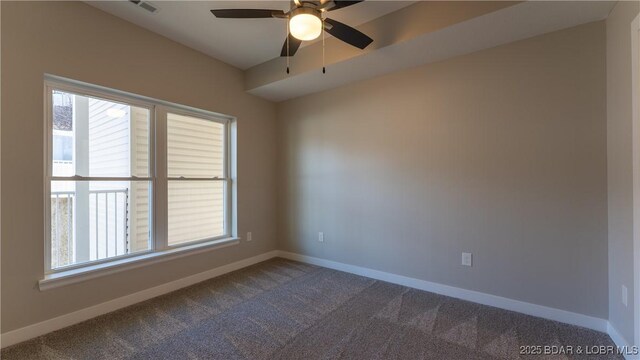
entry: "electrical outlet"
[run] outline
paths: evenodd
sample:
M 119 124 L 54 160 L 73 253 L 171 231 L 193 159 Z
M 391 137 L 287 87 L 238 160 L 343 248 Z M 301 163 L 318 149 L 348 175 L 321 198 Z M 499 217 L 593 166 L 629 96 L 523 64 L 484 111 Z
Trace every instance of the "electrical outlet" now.
M 628 290 L 626 286 L 624 285 L 622 285 L 622 295 L 621 299 L 624 306 L 626 307 L 628 303 Z
M 247 241 L 252 241 L 252 232 L 247 232 L 247 238 L 246 236 Z
M 472 265 L 472 254 L 470 253 L 464 253 L 463 251 L 462 256 L 462 265 L 471 267 Z
M 323 232 L 319 232 L 318 235 L 318 241 L 320 242 L 324 242 L 324 234 Z

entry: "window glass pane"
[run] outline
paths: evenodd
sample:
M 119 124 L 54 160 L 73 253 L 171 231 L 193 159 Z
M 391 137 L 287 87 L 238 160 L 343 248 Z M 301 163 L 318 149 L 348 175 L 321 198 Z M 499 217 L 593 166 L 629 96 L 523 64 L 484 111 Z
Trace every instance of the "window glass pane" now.
M 146 181 L 51 181 L 51 265 L 52 269 L 125 255 L 151 249 L 150 237 L 151 183 Z
M 225 125 L 213 121 L 169 113 L 167 117 L 167 149 L 168 177 L 184 177 L 201 178 L 224 177 L 224 151 Z
M 55 90 L 52 94 L 53 133 L 52 176 L 69 176 L 76 175 L 98 177 L 127 177 L 134 176 L 145 177 L 149 176 L 149 118 L 150 114 L 148 109 L 91 97 Z
M 71 162 L 73 159 L 73 137 L 69 135 L 58 135 L 54 134 L 53 160 L 60 161 L 66 161 Z
M 174 245 L 221 236 L 225 234 L 224 219 L 224 193 L 225 185 L 223 181 L 199 181 L 177 180 L 168 182 L 168 245 Z

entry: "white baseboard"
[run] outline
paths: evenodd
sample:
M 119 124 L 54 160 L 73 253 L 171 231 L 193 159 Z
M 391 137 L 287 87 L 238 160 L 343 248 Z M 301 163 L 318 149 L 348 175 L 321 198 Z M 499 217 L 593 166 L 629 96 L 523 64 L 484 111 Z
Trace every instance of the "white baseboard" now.
M 279 251 L 278 256 L 288 259 L 329 268 L 388 282 L 473 302 L 543 318 L 583 327 L 602 332 L 607 332 L 608 321 L 604 319 L 544 306 L 498 296 L 436 283 L 423 280 L 352 265 L 314 257 L 283 251 Z
M 277 256 L 279 252 L 275 250 L 222 266 L 151 288 L 86 308 L 35 324 L 1 334 L 0 339 L 0 347 L 4 348 L 71 325 L 147 300 L 227 273 L 273 258 Z
M 611 338 L 618 348 L 623 349 L 629 349 L 629 354 L 625 353 L 623 354 L 626 360 L 640 360 L 640 355 L 633 356 L 631 351 L 632 347 L 628 344 L 630 344 L 617 330 L 609 321 L 607 324 L 607 333 Z

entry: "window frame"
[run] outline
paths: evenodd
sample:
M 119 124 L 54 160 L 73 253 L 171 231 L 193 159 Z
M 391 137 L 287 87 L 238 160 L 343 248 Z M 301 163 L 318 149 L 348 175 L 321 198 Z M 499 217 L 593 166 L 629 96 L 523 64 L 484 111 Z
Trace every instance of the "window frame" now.
M 230 120 L 221 118 L 210 113 L 163 106 L 159 106 L 155 111 L 161 116 L 157 116 L 157 131 L 156 135 L 161 138 L 164 145 L 164 151 L 160 150 L 163 154 L 163 159 L 160 165 L 157 169 L 158 173 L 163 179 L 163 186 L 167 186 L 159 195 L 158 200 L 164 203 L 163 209 L 167 212 L 164 218 L 167 219 L 166 223 L 160 225 L 156 230 L 163 234 L 162 239 L 166 239 L 166 241 L 155 244 L 163 250 L 178 248 L 184 246 L 205 243 L 227 238 L 233 237 L 231 216 L 232 212 L 232 190 L 233 184 L 230 171 L 231 155 L 230 147 L 231 131 Z M 172 245 L 169 244 L 168 233 L 168 185 L 170 181 L 221 181 L 225 183 L 224 200 L 224 234 L 218 236 L 200 239 Z M 168 177 L 168 113 L 196 118 L 205 121 L 211 121 L 224 125 L 224 141 L 223 148 L 225 153 L 224 157 L 223 173 L 223 177 L 202 178 L 184 177 Z
M 106 269 L 105 273 L 113 272 L 112 267 L 130 268 L 159 257 L 171 258 L 192 251 L 200 252 L 210 247 L 215 248 L 238 242 L 236 211 L 236 149 L 236 117 L 190 107 L 51 75 L 45 73 L 44 82 L 44 201 L 44 279 L 40 280 L 41 290 L 44 282 L 47 288 L 53 287 L 50 282 L 68 283 L 67 275 L 77 280 L 84 271 L 93 278 L 97 270 Z M 52 230 L 51 217 L 51 181 L 148 181 L 151 187 L 150 200 L 149 249 L 128 254 L 54 268 L 51 265 Z M 147 109 L 149 113 L 149 160 L 147 177 L 132 176 L 128 177 L 53 176 L 53 101 L 52 96 L 54 89 L 78 95 L 92 97 Z M 168 183 L 170 179 L 167 175 L 167 113 L 173 113 L 221 123 L 225 126 L 224 149 L 224 178 L 215 181 L 225 181 L 224 204 L 224 235 L 171 245 L 167 238 L 168 222 Z

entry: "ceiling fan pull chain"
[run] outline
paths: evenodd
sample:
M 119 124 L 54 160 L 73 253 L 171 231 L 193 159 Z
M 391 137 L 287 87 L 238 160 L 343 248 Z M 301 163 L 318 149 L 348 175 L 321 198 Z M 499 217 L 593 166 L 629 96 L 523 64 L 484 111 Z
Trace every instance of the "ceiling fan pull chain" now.
M 287 19 L 287 32 L 286 36 L 287 52 L 287 57 L 286 55 L 287 62 L 286 73 L 289 74 L 290 72 L 290 54 L 289 50 L 290 36 L 289 37 L 290 31 L 289 26 L 289 22 Z
M 322 66 L 323 64 L 322 71 L 324 75 L 326 73 L 325 62 L 325 34 L 324 19 L 322 19 Z

